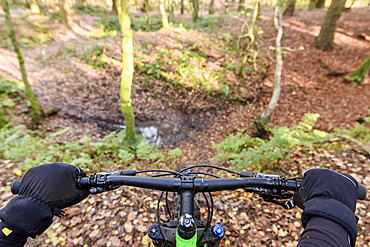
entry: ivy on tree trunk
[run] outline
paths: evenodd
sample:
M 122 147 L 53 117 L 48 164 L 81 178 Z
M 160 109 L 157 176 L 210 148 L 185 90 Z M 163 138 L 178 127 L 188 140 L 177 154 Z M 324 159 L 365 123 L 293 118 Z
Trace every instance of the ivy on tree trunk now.
M 120 95 L 121 105 L 121 109 L 124 116 L 126 128 L 126 139 L 131 142 L 136 140 L 137 136 L 135 126 L 135 116 L 133 110 L 131 98 L 131 91 L 134 68 L 133 63 L 133 40 L 131 30 L 131 23 L 129 15 L 129 0 L 117 0 L 117 6 L 119 17 L 119 21 L 121 26 L 122 38 L 122 66 L 123 68 L 121 76 Z
M 2 6 L 5 14 L 8 33 L 10 37 L 13 47 L 18 59 L 20 67 L 20 70 L 27 94 L 29 100 L 31 105 L 32 113 L 32 118 L 31 127 L 33 128 L 37 126 L 42 120 L 42 116 L 38 105 L 34 94 L 31 88 L 27 78 L 23 57 L 19 48 L 19 45 L 16 39 L 16 36 L 13 23 L 11 19 L 9 8 L 8 4 L 6 0 L 0 0 Z

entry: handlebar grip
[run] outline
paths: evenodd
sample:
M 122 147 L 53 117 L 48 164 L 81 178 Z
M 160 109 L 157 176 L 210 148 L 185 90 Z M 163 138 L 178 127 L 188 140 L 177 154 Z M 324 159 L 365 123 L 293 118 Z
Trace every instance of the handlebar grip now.
M 366 187 L 362 186 L 363 185 L 358 185 L 357 190 L 357 199 L 361 200 L 365 200 L 367 195 L 367 191 Z
M 18 194 L 19 192 L 20 187 L 21 183 L 21 180 L 14 180 L 11 185 L 11 193 L 14 194 Z M 366 194 L 366 191 L 365 192 Z

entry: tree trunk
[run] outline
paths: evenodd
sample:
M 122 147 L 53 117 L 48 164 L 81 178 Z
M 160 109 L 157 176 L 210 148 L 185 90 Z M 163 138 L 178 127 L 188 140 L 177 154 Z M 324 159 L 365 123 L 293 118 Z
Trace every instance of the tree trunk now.
M 342 12 L 343 11 L 346 0 L 333 0 L 329 9 L 328 10 L 321 28 L 319 36 L 315 39 L 314 46 L 319 49 L 326 51 L 330 51 L 334 49 L 334 45 L 333 41 L 338 21 Z
M 174 0 L 170 0 L 169 3 L 169 13 L 170 11 L 169 15 L 169 19 L 172 20 L 174 19 L 175 3 Z
M 215 13 L 214 4 L 215 0 L 211 0 L 210 2 L 209 11 L 210 16 L 211 15 Z
M 204 16 L 204 0 L 201 0 L 201 18 L 205 17 Z
M 132 104 L 131 97 L 131 93 L 133 74 L 134 70 L 133 59 L 133 40 L 131 30 L 131 23 L 129 15 L 129 0 L 117 0 L 117 6 L 119 17 L 119 21 L 121 26 L 122 38 L 122 66 L 123 68 L 121 76 L 120 92 L 121 108 L 122 112 L 124 116 L 126 128 L 126 140 L 130 142 L 135 141 L 137 137 L 135 126 L 135 117 Z
M 167 15 L 165 11 L 164 2 L 164 0 L 160 0 L 159 9 L 161 16 L 162 20 L 162 24 L 163 28 L 169 28 L 169 25 Z
M 72 10 L 68 0 L 59 0 L 60 18 L 60 22 L 68 27 L 72 24 L 73 21 Z
M 16 36 L 13 24 L 11 18 L 8 4 L 6 0 L 0 0 L 2 6 L 5 14 L 6 20 L 7 29 L 13 46 L 14 50 L 17 55 L 18 61 L 19 61 L 20 69 L 23 81 L 24 82 L 28 98 L 30 102 L 32 111 L 32 120 L 31 127 L 36 127 L 42 120 L 42 116 L 40 111 L 34 94 L 31 88 L 27 78 L 24 63 L 23 57 L 20 51 L 18 43 L 16 39 Z
M 182 15 L 183 13 L 184 15 L 184 0 L 181 0 L 180 4 L 181 6 L 181 10 L 180 10 Z M 212 1 L 213 0 L 211 0 L 211 1 Z
M 116 15 L 117 14 L 118 14 L 117 6 L 116 1 L 117 0 L 112 0 L 112 13 Z
M 278 101 L 281 91 L 281 76 L 283 63 L 282 59 L 281 50 L 281 40 L 283 32 L 282 25 L 283 25 L 282 18 L 281 0 L 279 0 L 275 8 L 274 21 L 275 26 L 278 31 L 276 42 L 276 57 L 277 63 L 275 71 L 274 83 L 274 87 L 273 94 L 268 106 L 263 113 L 259 115 L 255 122 L 256 123 L 257 135 L 261 136 L 266 134 L 267 132 L 265 128 L 265 125 L 267 122 Z
M 242 61 L 241 67 L 240 68 L 238 74 L 239 77 L 244 77 L 244 70 L 245 64 L 248 60 L 248 58 L 252 53 L 255 59 L 258 53 L 255 49 L 255 51 L 252 50 L 256 44 L 255 43 L 254 29 L 255 31 L 255 23 L 258 16 L 258 12 L 260 0 L 257 0 L 255 4 L 253 12 L 252 21 L 250 25 L 248 27 L 248 36 L 250 40 L 248 45 L 246 49 L 246 53 Z
M 325 5 L 325 0 L 316 0 L 316 4 L 315 8 L 319 9 L 324 7 Z
M 245 0 L 239 0 L 238 11 L 241 11 L 245 9 Z
M 293 16 L 296 2 L 296 0 L 288 0 L 286 4 L 286 7 L 283 14 L 285 16 Z
M 363 81 L 369 72 L 370 70 L 370 58 L 369 56 L 353 74 L 352 77 L 348 77 L 347 79 L 354 81 L 359 85 L 361 85 Z
M 149 31 L 150 27 L 150 5 L 149 0 L 146 0 L 144 1 L 145 5 L 145 10 L 147 18 L 146 21 L 146 30 Z
M 36 0 L 32 0 L 32 1 L 30 5 L 31 13 L 35 14 L 39 14 L 41 13 L 41 9 L 38 1 Z
M 316 9 L 323 8 L 325 5 L 325 0 L 310 0 L 309 3 L 309 7 L 308 5 L 309 10 L 314 10 L 312 9 L 318 8 Z
M 193 21 L 196 22 L 199 18 L 199 0 L 192 0 L 193 8 Z

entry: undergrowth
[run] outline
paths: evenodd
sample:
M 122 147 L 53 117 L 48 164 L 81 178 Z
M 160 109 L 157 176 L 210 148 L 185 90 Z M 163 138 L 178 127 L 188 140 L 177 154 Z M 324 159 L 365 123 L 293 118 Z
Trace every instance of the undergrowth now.
M 163 79 L 167 82 L 162 84 L 163 87 L 172 86 L 182 87 L 183 93 L 187 93 L 187 89 L 194 89 L 200 92 L 204 92 L 210 96 L 219 96 L 222 100 L 230 97 L 230 88 L 231 86 L 223 74 L 231 71 L 227 66 L 219 68 L 219 71 L 211 71 L 207 69 L 207 60 L 208 56 L 199 48 L 203 46 L 200 41 L 189 47 L 171 48 L 168 50 L 161 50 L 155 54 L 149 55 L 139 51 L 134 53 L 135 55 L 135 67 L 136 71 L 146 74 L 149 78 Z M 151 44 L 146 44 L 147 46 Z
M 16 101 L 23 101 L 23 98 L 25 98 L 26 92 L 23 82 L 22 82 L 15 80 L 10 80 L 3 77 L 2 76 L 0 72 L 0 128 L 7 124 L 8 123 L 7 116 L 5 115 L 9 115 L 14 114 L 13 109 L 13 108 L 16 104 Z
M 99 29 L 99 33 L 91 35 L 95 38 L 113 37 L 121 33 L 121 29 L 118 16 L 116 15 L 105 15 L 100 16 L 100 17 L 96 24 Z M 153 16 L 150 19 L 148 23 L 146 19 L 147 18 L 143 17 L 130 16 L 131 26 L 133 31 L 147 32 L 151 32 L 158 31 L 162 27 L 162 23 L 158 18 Z
M 298 146 L 304 147 L 310 150 L 320 146 L 326 141 L 335 136 L 342 135 L 347 135 L 351 137 L 359 139 L 363 144 L 370 142 L 370 130 L 365 126 L 360 124 L 356 124 L 353 129 L 349 130 L 345 129 L 335 129 L 334 133 L 329 133 L 314 129 L 313 126 L 319 117 L 319 114 L 306 114 L 301 122 L 297 126 L 289 127 L 273 127 L 269 130 L 273 135 L 267 140 L 239 133 L 235 135 L 231 135 L 218 144 L 213 145 L 218 150 L 219 154 L 215 158 L 215 162 L 227 162 L 235 165 L 236 169 L 241 170 L 245 169 L 252 163 L 257 170 L 263 170 L 269 165 L 279 162 L 281 160 L 287 160 L 292 163 L 293 161 L 289 155 L 289 151 Z M 370 117 L 364 120 L 370 123 Z
M 100 170 L 103 166 L 108 166 L 112 165 L 116 167 L 132 165 L 137 161 L 142 160 L 151 160 L 154 164 L 174 158 L 181 153 L 180 149 L 170 150 L 166 155 L 150 144 L 145 141 L 143 137 L 138 139 L 136 143 L 129 144 L 124 141 L 126 134 L 125 130 L 118 132 L 113 132 L 98 141 L 94 142 L 90 138 L 86 136 L 79 140 L 74 142 L 66 142 L 60 143 L 56 142 L 56 138 L 68 131 L 68 128 L 47 136 L 43 133 L 29 130 L 22 124 L 11 128 L 11 123 L 0 129 L 0 154 L 2 158 L 11 160 L 20 164 L 20 169 L 25 170 L 37 165 L 44 163 L 60 161 L 77 165 L 88 170 Z

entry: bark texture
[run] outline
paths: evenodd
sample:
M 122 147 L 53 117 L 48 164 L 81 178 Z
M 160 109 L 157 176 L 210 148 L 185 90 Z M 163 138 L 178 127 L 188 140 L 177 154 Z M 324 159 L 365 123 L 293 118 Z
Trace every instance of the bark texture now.
M 199 0 L 192 0 L 193 8 L 193 21 L 196 22 L 199 18 Z
M 309 7 L 308 5 L 309 10 L 314 10 L 312 9 L 318 8 L 316 9 L 323 8 L 325 5 L 325 0 L 310 0 L 309 3 Z
M 328 10 L 321 28 L 319 36 L 315 39 L 314 46 L 319 49 L 326 51 L 331 51 L 334 47 L 334 42 L 333 44 L 334 37 L 336 30 L 337 25 L 341 14 L 344 9 L 344 7 L 346 0 L 333 0 L 329 9 Z
M 215 0 L 211 0 L 210 2 L 209 9 L 209 14 L 211 15 L 215 13 L 215 7 L 214 6 Z
M 114 14 L 118 14 L 117 6 L 117 2 L 114 0 L 112 2 L 112 13 Z
M 129 15 L 129 0 L 121 0 L 117 2 L 117 7 L 119 15 L 119 21 L 121 26 L 122 38 L 122 66 L 123 68 L 121 76 L 120 92 L 121 108 L 122 112 L 124 116 L 126 128 L 126 137 L 128 141 L 133 141 L 137 139 L 137 136 L 135 126 L 135 118 L 131 98 L 131 93 L 133 74 L 134 70 L 133 61 L 133 40 L 131 30 L 131 23 Z
M 325 0 L 316 0 L 316 6 L 315 7 L 319 9 L 319 8 L 323 8 L 325 5 Z
M 23 82 L 24 82 L 28 98 L 30 102 L 32 111 L 32 120 L 31 127 L 36 127 L 42 120 L 42 116 L 38 105 L 34 94 L 31 88 L 27 78 L 23 57 L 19 48 L 19 45 L 16 39 L 16 36 L 13 23 L 10 15 L 9 8 L 8 4 L 6 0 L 0 0 L 2 6 L 5 14 L 6 20 L 7 29 L 12 43 L 13 47 L 18 59 L 20 67 L 20 71 L 22 76 Z
M 72 24 L 73 20 L 73 14 L 72 9 L 70 5 L 68 0 L 59 0 L 60 18 L 60 22 L 64 25 L 68 26 L 68 27 Z
M 296 0 L 288 0 L 286 4 L 286 5 L 283 15 L 286 16 L 292 16 L 294 15 L 294 11 L 296 2 Z

